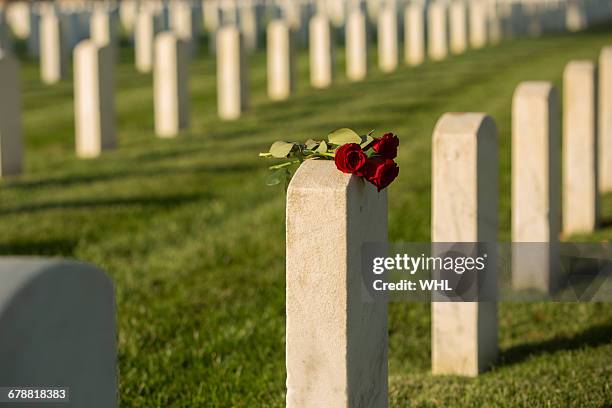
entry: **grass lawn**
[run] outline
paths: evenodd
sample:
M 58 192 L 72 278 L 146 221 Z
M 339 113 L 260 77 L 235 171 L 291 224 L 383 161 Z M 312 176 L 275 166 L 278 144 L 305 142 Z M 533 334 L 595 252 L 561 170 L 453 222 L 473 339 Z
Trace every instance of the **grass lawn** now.
M 338 80 L 330 90 L 317 91 L 308 87 L 308 53 L 300 51 L 298 93 L 286 103 L 271 103 L 266 96 L 265 53 L 250 57 L 251 109 L 237 122 L 223 123 L 216 118 L 215 61 L 203 48 L 190 65 L 191 129 L 172 141 L 157 139 L 153 132 L 152 76 L 135 73 L 130 48 L 123 47 L 117 75 L 118 149 L 92 161 L 75 159 L 71 78 L 55 86 L 41 86 L 36 62 L 22 63 L 23 117 L 27 151 L 25 176 L 0 181 L 0 254 L 59 256 L 86 260 L 104 268 L 115 281 L 119 332 L 120 403 L 122 407 L 284 406 L 285 379 L 284 356 L 284 189 L 265 186 L 268 162 L 256 157 L 276 139 L 301 140 L 324 137 L 330 130 L 346 126 L 360 131 L 393 131 L 401 136 L 400 177 L 389 190 L 390 238 L 395 241 L 427 241 L 430 237 L 430 150 L 432 130 L 438 118 L 447 111 L 484 111 L 493 116 L 499 128 L 500 206 L 500 240 L 510 240 L 510 110 L 512 93 L 519 82 L 526 80 L 550 80 L 560 86 L 564 66 L 570 59 L 597 58 L 601 46 L 612 43 L 612 30 L 597 30 L 578 35 L 517 40 L 415 68 L 402 67 L 394 74 L 379 73 L 373 52 L 371 76 L 363 83 L 348 83 L 343 74 L 344 56 L 338 49 Z M 430 375 L 430 321 L 428 304 L 391 304 L 390 309 L 390 407 L 418 406 L 597 407 L 612 405 L 612 307 L 603 303 L 510 303 L 500 305 L 500 364 L 477 379 Z M 603 202 L 604 228 L 592 235 L 576 237 L 582 241 L 609 240 L 612 236 L 612 195 Z

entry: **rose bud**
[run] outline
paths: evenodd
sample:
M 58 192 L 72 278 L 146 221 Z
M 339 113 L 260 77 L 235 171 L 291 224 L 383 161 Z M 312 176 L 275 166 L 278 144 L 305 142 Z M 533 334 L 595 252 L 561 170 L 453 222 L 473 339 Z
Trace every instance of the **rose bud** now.
M 392 133 L 386 133 L 380 138 L 375 138 L 372 146 L 374 150 L 385 158 L 389 159 L 393 159 L 397 156 L 397 152 L 399 144 L 399 138 Z
M 385 157 L 374 156 L 367 161 L 363 171 L 366 179 L 377 188 L 379 192 L 388 186 L 399 174 L 399 168 L 393 160 L 383 158 Z
M 355 174 L 359 176 L 363 175 L 360 171 L 366 163 L 367 159 L 359 144 L 351 143 L 340 146 L 335 153 L 335 163 L 337 168 L 344 173 L 348 173 Z

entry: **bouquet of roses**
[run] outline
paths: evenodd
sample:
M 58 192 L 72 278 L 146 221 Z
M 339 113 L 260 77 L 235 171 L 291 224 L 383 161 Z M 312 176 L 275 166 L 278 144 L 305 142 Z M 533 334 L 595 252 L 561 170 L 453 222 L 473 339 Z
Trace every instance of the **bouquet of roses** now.
M 399 138 L 392 133 L 385 133 L 381 138 L 373 137 L 372 132 L 362 137 L 351 129 L 343 128 L 329 134 L 327 140 L 318 141 L 310 139 L 303 143 L 279 141 L 273 143 L 268 152 L 259 154 L 260 157 L 290 159 L 283 163 L 269 167 L 274 172 L 268 182 L 269 185 L 279 184 L 283 178 L 288 181 L 291 175 L 289 167 L 308 159 L 334 160 L 337 167 L 340 171 L 362 177 L 373 185 L 380 191 L 387 187 L 397 176 L 399 172 L 399 168 L 395 161 L 399 144 Z

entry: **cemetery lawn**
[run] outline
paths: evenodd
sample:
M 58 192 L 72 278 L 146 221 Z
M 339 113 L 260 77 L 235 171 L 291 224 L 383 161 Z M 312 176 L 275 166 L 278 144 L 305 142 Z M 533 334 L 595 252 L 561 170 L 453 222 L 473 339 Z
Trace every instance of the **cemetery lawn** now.
M 388 76 L 377 71 L 372 53 L 372 71 L 365 83 L 351 84 L 343 77 L 344 55 L 339 48 L 337 82 L 330 90 L 316 91 L 309 87 L 307 51 L 300 51 L 298 93 L 286 103 L 272 103 L 266 98 L 265 56 L 262 52 L 250 57 L 251 108 L 240 121 L 224 123 L 216 118 L 215 60 L 203 48 L 190 66 L 191 128 L 175 140 L 160 140 L 153 135 L 152 77 L 134 72 L 131 49 L 124 43 L 117 75 L 118 149 L 92 161 L 75 159 L 71 78 L 55 86 L 41 86 L 35 61 L 23 62 L 22 80 L 27 169 L 23 177 L 0 181 L 0 254 L 70 257 L 94 263 L 106 270 L 115 282 L 119 337 L 120 406 L 125 407 L 203 407 L 207 406 L 284 407 L 285 378 L 284 357 L 284 192 L 282 187 L 266 187 L 268 162 L 256 157 L 275 140 L 319 139 L 335 128 L 351 127 L 362 133 L 392 131 L 401 136 L 400 177 L 389 190 L 391 240 L 398 241 L 427 241 L 430 237 L 430 140 L 436 120 L 446 111 L 485 111 L 493 116 L 499 128 L 500 212 L 500 240 L 510 240 L 510 105 L 515 86 L 523 80 L 551 80 L 560 87 L 564 65 L 571 59 L 596 59 L 601 46 L 612 43 L 612 29 L 515 41 L 414 68 L 403 67 Z M 602 407 L 612 404 L 612 307 L 605 303 L 522 304 L 500 304 L 500 364 L 477 379 L 430 376 L 430 321 L 428 304 L 394 304 L 390 306 L 390 406 Z M 603 228 L 592 235 L 574 238 L 585 242 L 612 239 L 612 199 L 610 195 L 603 200 Z

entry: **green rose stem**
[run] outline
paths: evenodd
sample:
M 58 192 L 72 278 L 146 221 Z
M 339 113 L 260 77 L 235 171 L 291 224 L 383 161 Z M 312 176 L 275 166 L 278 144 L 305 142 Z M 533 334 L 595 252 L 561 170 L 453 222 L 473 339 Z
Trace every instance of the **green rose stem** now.
M 299 163 L 302 161 L 300 160 L 296 160 L 294 161 L 286 162 L 281 164 L 269 167 L 270 170 L 276 170 L 284 168 L 292 165 L 293 164 Z

